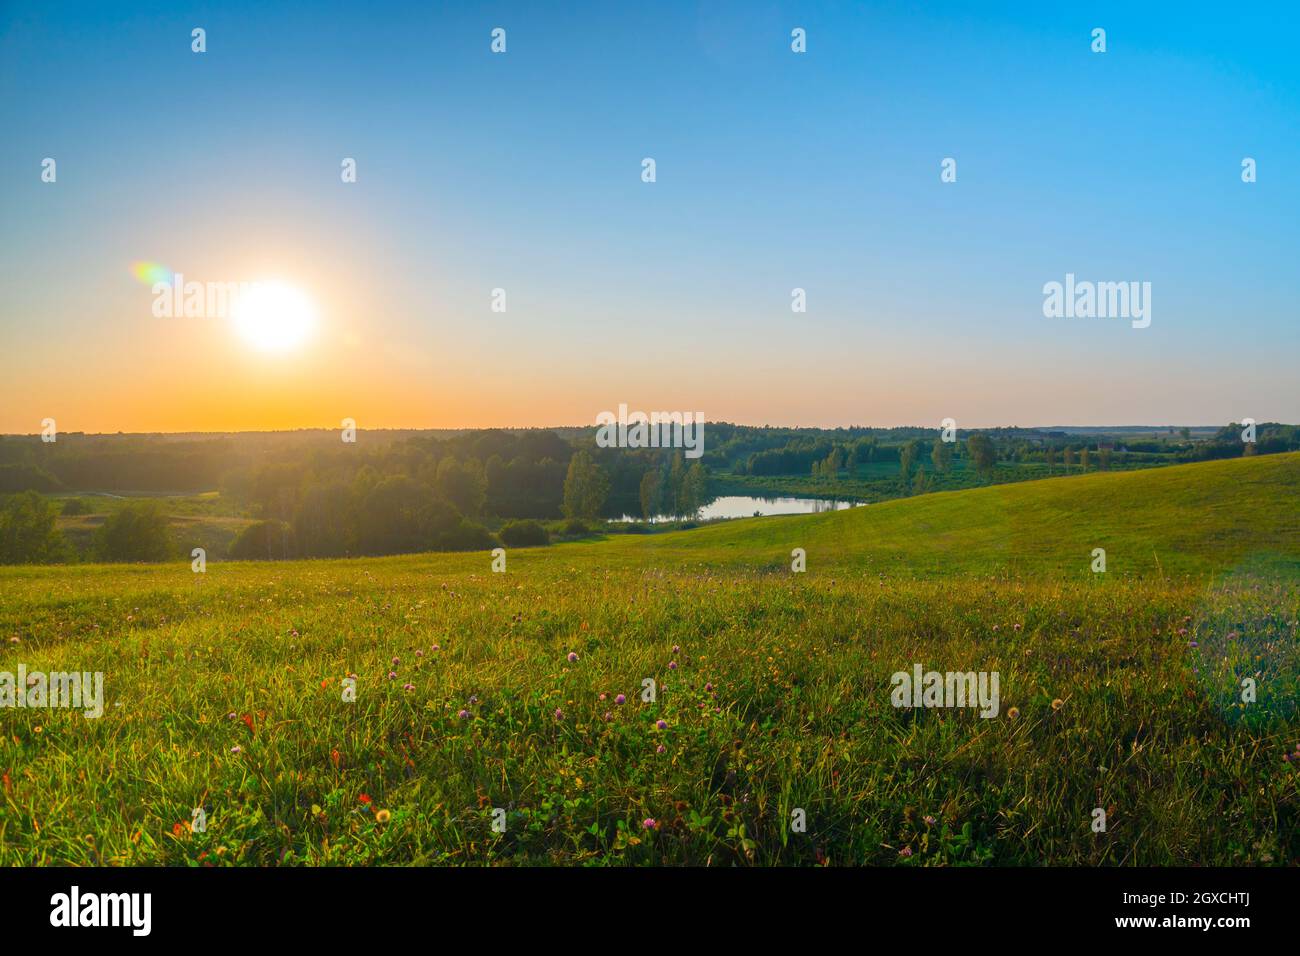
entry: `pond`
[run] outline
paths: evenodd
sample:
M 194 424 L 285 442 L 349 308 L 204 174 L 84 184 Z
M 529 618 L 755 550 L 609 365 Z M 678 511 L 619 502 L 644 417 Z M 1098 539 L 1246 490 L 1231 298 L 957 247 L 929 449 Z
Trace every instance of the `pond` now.
M 720 496 L 702 507 L 698 514 L 699 520 L 709 520 L 753 517 L 759 515 L 776 515 L 818 513 L 828 511 L 844 510 L 862 504 L 861 502 L 839 501 L 825 499 L 790 497 Z M 639 516 L 624 515 L 618 520 L 627 521 L 640 521 Z M 654 522 L 673 520 L 665 516 L 659 516 L 650 520 Z

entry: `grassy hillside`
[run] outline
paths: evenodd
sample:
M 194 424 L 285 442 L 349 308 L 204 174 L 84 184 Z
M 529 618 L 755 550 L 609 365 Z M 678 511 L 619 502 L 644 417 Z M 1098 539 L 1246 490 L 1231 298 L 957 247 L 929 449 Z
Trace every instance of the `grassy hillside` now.
M 1089 575 L 1093 548 L 1106 549 L 1108 573 L 1135 575 L 1205 572 L 1246 562 L 1280 562 L 1293 572 L 1300 567 L 1300 454 L 1285 454 L 1116 473 L 1101 473 L 926 495 L 838 512 L 725 523 L 694 532 L 652 538 L 628 547 L 640 556 L 642 548 L 687 560 L 691 555 L 727 563 L 788 567 L 790 549 L 802 546 L 808 553 L 810 569 L 844 567 L 913 574 L 1012 572 Z
M 66 709 L 0 711 L 0 863 L 262 863 L 1127 864 L 1300 862 L 1300 756 L 1286 760 L 1300 741 L 1299 455 L 1288 455 L 1036 482 L 933 495 L 831 514 L 737 522 L 686 532 L 509 552 L 506 574 L 491 573 L 487 554 L 210 566 L 202 576 L 184 565 L 0 568 L 0 670 L 77 669 L 105 672 L 106 715 L 94 721 Z M 927 669 L 998 672 L 1000 713 L 892 707 L 890 675 L 918 663 Z M 808 550 L 808 573 L 789 573 L 791 547 Z M 1108 573 L 1090 573 L 1092 547 L 1107 548 Z M 340 680 L 355 674 L 357 701 L 343 702 Z M 196 806 L 206 809 L 206 833 L 186 827 Z M 493 808 L 505 810 L 506 832 L 492 832 Z M 1242 702 L 1244 678 L 1256 681 L 1257 700 Z M 1096 808 L 1107 812 L 1106 832 L 1091 829 Z M 641 700 L 644 680 L 655 680 L 655 702 Z

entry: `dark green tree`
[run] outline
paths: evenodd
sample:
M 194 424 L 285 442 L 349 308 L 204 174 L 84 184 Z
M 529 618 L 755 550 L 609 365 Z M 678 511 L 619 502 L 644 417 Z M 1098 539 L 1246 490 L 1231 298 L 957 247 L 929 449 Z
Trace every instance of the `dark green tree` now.
M 61 562 L 69 557 L 71 552 L 56 525 L 56 512 L 51 503 L 35 492 L 28 491 L 7 497 L 0 506 L 0 564 L 28 564 Z
M 167 518 L 152 500 L 127 505 L 109 518 L 95 535 L 92 552 L 96 560 L 110 562 L 160 562 L 174 558 L 176 553 Z

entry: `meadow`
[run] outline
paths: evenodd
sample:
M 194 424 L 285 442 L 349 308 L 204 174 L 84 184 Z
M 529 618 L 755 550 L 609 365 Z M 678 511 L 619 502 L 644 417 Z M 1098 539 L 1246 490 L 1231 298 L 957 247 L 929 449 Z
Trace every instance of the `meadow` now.
M 929 494 L 836 513 L 742 520 L 681 532 L 508 550 L 505 573 L 493 573 L 488 553 L 255 563 L 92 565 L 0 568 L 0 669 L 103 671 L 108 707 L 100 720 L 67 709 L 0 712 L 0 864 L 108 865 L 371 864 L 1014 865 L 1294 864 L 1300 861 L 1300 454 L 1282 454 L 1129 472 L 1101 473 Z M 998 671 L 1001 713 L 988 720 L 966 710 L 894 708 L 890 675 L 918 664 L 942 671 Z M 794 548 L 806 551 L 807 572 L 791 572 Z M 1095 548 L 1106 549 L 1106 572 L 1092 571 Z M 346 678 L 355 679 L 355 702 L 343 700 Z

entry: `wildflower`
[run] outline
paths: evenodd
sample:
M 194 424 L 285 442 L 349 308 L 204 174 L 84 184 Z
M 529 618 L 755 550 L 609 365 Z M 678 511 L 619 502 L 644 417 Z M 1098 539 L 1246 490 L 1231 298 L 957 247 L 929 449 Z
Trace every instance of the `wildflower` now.
M 395 667 L 400 664 L 400 657 L 393 656 L 391 663 Z
M 1022 628 L 1022 624 L 1018 623 L 1013 624 L 1013 629 L 1016 631 L 1020 631 Z
M 424 653 L 422 649 L 417 649 L 415 652 L 415 656 L 418 658 L 422 658 Z
M 666 748 L 663 744 L 657 745 L 656 752 L 658 754 L 662 754 L 666 752 Z
M 360 803 L 367 805 L 369 805 L 372 801 L 370 796 L 364 793 L 361 793 L 358 798 Z
M 579 659 L 578 655 L 574 652 L 568 652 L 567 659 L 569 663 L 577 663 Z
M 626 700 L 625 695 L 620 693 L 615 698 L 615 703 L 618 705 L 623 705 Z
M 643 828 L 649 830 L 653 830 L 657 828 L 658 824 L 656 820 L 652 818 L 646 818 L 643 822 Z
M 713 692 L 713 686 L 711 682 L 705 684 L 705 690 L 708 694 Z
M 898 856 L 905 858 L 911 857 L 913 852 L 910 847 L 903 847 L 899 852 Z
M 1064 705 L 1064 700 L 1057 698 L 1052 701 L 1051 706 L 1054 711 L 1061 709 Z
M 602 702 L 607 699 L 607 693 L 602 693 L 598 695 L 598 700 Z
M 242 747 L 239 745 L 234 745 L 231 749 L 231 754 L 238 754 L 242 752 Z
M 661 730 L 665 730 L 668 726 L 665 720 L 659 719 L 656 724 L 657 729 Z
M 385 824 L 389 822 L 391 818 L 391 814 L 389 810 L 385 809 L 382 809 L 376 812 L 375 817 L 376 821 L 381 824 Z
M 459 718 L 463 719 L 467 719 L 471 716 L 469 711 L 465 709 L 461 709 L 458 714 Z
M 671 661 L 668 666 L 670 670 L 676 670 L 678 665 L 676 661 Z
M 396 679 L 397 675 L 395 671 L 390 671 L 387 678 L 391 681 Z
M 563 713 L 561 709 L 557 707 L 554 712 L 554 719 L 558 721 L 563 719 Z
M 603 718 L 606 722 L 613 721 L 613 713 L 606 711 Z
M 1018 718 L 1020 714 L 1020 710 L 1016 707 L 1012 707 L 1007 710 L 1007 715 L 1009 719 L 1014 720 Z
M 440 649 L 440 645 L 436 643 L 431 645 L 431 652 L 438 652 Z
M 678 653 L 680 649 L 678 645 L 674 645 L 672 649 L 672 653 L 674 654 Z
M 415 688 L 414 684 L 409 682 L 403 685 L 403 689 L 408 692 L 413 691 Z
M 480 702 L 476 695 L 471 695 L 467 703 L 471 706 L 477 705 Z
M 931 815 L 927 815 L 923 817 L 923 820 L 927 825 L 932 826 L 937 822 L 935 817 Z

